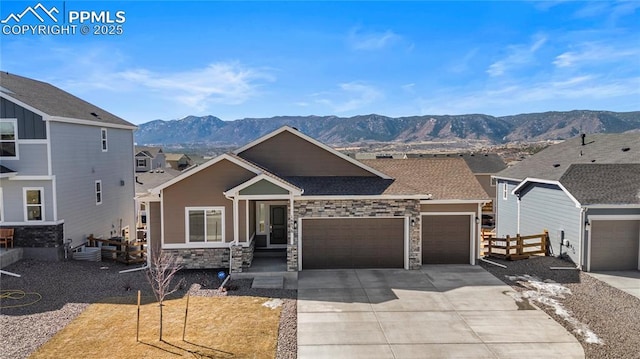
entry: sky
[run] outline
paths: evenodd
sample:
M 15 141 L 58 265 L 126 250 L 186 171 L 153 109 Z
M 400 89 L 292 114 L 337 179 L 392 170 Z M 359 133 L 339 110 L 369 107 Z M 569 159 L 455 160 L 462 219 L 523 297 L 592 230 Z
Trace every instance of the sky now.
M 481 113 L 496 116 L 579 109 L 621 111 L 640 111 L 640 1 L 514 1 L 474 2 L 454 1 L 393 1 L 250 2 L 228 1 L 41 1 L 42 8 L 36 11 L 44 21 L 28 12 L 18 19 L 10 18 L 38 5 L 37 1 L 1 1 L 0 70 L 48 82 L 135 124 L 161 119 L 179 119 L 189 115 L 212 115 L 225 120 L 286 115 L 334 115 L 344 117 L 373 113 L 390 117 Z M 45 26 L 50 35 L 23 29 L 24 25 Z M 68 33 L 54 32 L 65 25 Z M 51 20 L 42 10 L 50 10 Z

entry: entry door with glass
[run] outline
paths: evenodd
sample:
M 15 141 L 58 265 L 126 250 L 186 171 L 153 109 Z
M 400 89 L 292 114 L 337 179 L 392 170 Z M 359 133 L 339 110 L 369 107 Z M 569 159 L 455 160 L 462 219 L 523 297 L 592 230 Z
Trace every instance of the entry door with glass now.
M 270 205 L 270 223 L 268 241 L 268 246 L 281 246 L 287 244 L 287 205 Z

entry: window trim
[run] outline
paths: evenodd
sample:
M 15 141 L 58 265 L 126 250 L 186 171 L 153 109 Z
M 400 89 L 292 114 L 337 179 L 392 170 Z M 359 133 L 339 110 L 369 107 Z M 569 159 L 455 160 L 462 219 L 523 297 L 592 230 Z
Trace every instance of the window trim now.
M 139 168 L 146 168 L 147 166 L 147 158 L 136 158 L 136 167 Z M 139 161 L 144 161 L 143 164 L 141 166 Z
M 503 200 L 507 200 L 508 198 L 508 184 L 507 182 L 503 182 L 503 186 L 502 197 Z
M 205 246 L 213 244 L 225 244 L 226 235 L 226 227 L 225 206 L 199 206 L 197 207 L 185 207 L 185 244 L 193 246 L 194 245 L 201 245 Z M 208 241 L 206 232 L 207 228 L 206 221 L 206 217 L 205 215 L 204 234 L 204 242 L 192 242 L 189 240 L 190 236 L 189 215 L 190 211 L 202 211 L 206 212 L 207 210 L 220 211 L 221 213 L 221 241 Z
M 100 131 L 101 148 L 102 152 L 108 152 L 108 141 L 107 128 L 101 128 Z
M 28 223 L 35 222 L 44 222 L 46 217 L 45 216 L 45 208 L 44 187 L 23 187 L 23 201 L 24 221 Z M 28 220 L 28 207 L 37 205 L 27 203 L 27 192 L 36 190 L 40 191 L 40 202 L 37 206 L 41 206 L 41 218 L 43 219 L 37 220 Z
M 15 146 L 15 156 L 0 156 L 0 159 L 5 160 L 19 160 L 19 134 L 17 122 L 17 118 L 2 118 L 0 121 L 1 122 L 13 123 L 14 133 L 14 140 L 1 140 L 0 138 L 0 142 L 13 142 Z
M 100 180 L 95 180 L 94 185 L 94 193 L 96 204 L 97 205 L 101 205 L 103 202 L 103 190 L 102 181 Z M 99 188 L 98 190 L 98 186 L 99 184 Z

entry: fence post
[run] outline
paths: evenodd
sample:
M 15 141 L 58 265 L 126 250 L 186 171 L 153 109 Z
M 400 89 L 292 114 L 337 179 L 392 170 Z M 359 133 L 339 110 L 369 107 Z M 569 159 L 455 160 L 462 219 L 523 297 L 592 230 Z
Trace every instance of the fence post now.
M 488 236 L 487 239 L 487 252 L 485 254 L 486 256 L 490 256 L 492 253 L 492 242 L 493 238 L 492 236 Z
M 516 251 L 517 255 L 522 255 L 523 253 L 523 241 L 520 234 L 518 232 L 516 240 Z
M 542 245 L 542 248 L 541 248 L 545 256 L 549 256 L 547 244 L 549 239 L 549 234 L 547 230 L 545 228 L 544 233 L 544 235 L 541 241 Z
M 506 235 L 506 242 L 505 255 L 505 259 L 509 259 L 510 255 L 510 236 L 508 235 Z

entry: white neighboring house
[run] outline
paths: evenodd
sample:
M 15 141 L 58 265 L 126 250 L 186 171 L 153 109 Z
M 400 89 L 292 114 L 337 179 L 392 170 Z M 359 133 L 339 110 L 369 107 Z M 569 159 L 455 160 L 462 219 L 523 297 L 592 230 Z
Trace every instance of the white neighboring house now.
M 147 172 L 147 171 L 163 169 L 167 166 L 166 164 L 165 155 L 161 147 L 135 146 L 135 168 L 136 172 Z
M 59 260 L 66 239 L 71 239 L 72 248 L 83 244 L 89 234 L 99 237 L 127 236 L 135 230 L 134 197 L 134 145 L 133 132 L 136 126 L 104 110 L 47 83 L 0 71 L 0 227 L 15 228 L 15 246 L 23 248 L 25 257 Z

